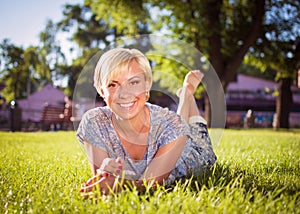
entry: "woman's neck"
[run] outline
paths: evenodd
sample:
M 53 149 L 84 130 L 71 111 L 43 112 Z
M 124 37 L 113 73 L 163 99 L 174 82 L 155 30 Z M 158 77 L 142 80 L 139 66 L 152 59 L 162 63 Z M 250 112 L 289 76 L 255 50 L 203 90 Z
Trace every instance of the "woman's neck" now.
M 133 118 L 126 120 L 118 117 L 117 115 L 113 114 L 112 119 L 113 124 L 115 129 L 120 136 L 127 138 L 135 137 L 142 134 L 146 134 L 149 132 L 150 126 L 150 116 L 148 108 L 145 105 L 142 112 L 137 116 Z

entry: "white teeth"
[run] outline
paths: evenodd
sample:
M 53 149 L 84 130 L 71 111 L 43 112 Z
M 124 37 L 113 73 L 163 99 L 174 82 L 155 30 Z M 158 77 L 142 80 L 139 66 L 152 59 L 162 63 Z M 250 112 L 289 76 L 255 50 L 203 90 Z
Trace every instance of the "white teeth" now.
M 134 103 L 132 102 L 133 103 L 121 104 L 120 105 L 121 107 L 128 108 L 132 106 L 133 106 Z

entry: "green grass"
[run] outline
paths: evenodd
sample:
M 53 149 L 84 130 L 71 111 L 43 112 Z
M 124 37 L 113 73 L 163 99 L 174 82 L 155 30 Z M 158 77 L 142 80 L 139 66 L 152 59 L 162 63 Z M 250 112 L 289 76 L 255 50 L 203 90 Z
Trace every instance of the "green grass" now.
M 174 188 L 166 189 L 162 187 L 140 194 L 134 190 L 127 189 L 120 193 L 95 201 L 82 199 L 79 192 L 80 185 L 90 177 L 90 170 L 81 146 L 76 140 L 74 132 L 22 133 L 12 133 L 0 132 L 0 213 L 7 213 L 156 213 L 300 213 L 300 130 L 284 131 L 262 130 L 225 130 L 220 143 L 215 149 L 218 159 L 218 163 L 211 174 L 200 178 L 189 179 L 175 185 Z

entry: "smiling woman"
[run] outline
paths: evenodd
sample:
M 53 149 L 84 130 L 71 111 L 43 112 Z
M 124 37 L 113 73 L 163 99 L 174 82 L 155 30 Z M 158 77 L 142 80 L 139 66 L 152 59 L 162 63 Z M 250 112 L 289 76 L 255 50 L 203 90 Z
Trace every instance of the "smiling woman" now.
M 95 108 L 86 112 L 81 121 L 77 131 L 78 140 L 84 144 L 94 177 L 91 178 L 81 190 L 84 196 L 88 196 L 93 189 L 100 189 L 103 194 L 108 194 L 112 190 L 117 191 L 116 184 L 123 185 L 119 182 L 120 175 L 126 179 L 121 182 L 128 182 L 142 189 L 145 182 L 150 185 L 162 184 L 170 185 L 177 179 L 185 178 L 190 175 L 198 175 L 212 166 L 216 160 L 208 134 L 205 120 L 200 115 L 193 95 L 204 75 L 198 70 L 190 71 L 186 76 L 182 87 L 179 91 L 179 106 L 176 113 L 162 107 L 148 103 L 149 93 L 152 83 L 152 72 L 148 59 L 137 49 L 116 48 L 103 54 L 97 64 L 94 76 L 94 85 L 108 106 Z

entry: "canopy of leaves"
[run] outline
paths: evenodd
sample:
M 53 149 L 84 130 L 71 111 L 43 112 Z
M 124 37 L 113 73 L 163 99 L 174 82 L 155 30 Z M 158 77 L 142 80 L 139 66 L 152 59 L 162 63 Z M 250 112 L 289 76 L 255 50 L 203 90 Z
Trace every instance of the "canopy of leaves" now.
M 36 47 L 31 46 L 24 50 L 23 48 L 10 43 L 8 40 L 4 40 L 0 45 L 0 54 L 2 65 L 1 63 L 2 68 L 0 72 L 1 82 L 6 86 L 3 91 L 3 96 L 9 101 L 15 99 L 22 98 L 27 96 L 45 83 L 51 81 L 51 73 L 47 63 L 44 62 L 43 56 L 40 49 Z
M 286 1 L 267 1 L 266 9 L 267 8 L 263 30 L 255 45 L 250 51 L 246 59 L 246 63 L 254 65 L 263 71 L 269 67 L 278 71 L 277 74 L 277 78 L 295 78 L 297 65 L 300 61 L 299 52 L 299 48 L 296 49 L 298 38 L 300 38 L 300 1 L 288 0 Z
M 179 1 L 163 0 L 137 0 L 133 1 L 117 0 L 106 1 L 100 0 L 85 0 L 84 5 L 78 5 L 66 4 L 63 10 L 63 19 L 56 24 L 49 21 L 40 35 L 40 46 L 26 49 L 18 47 L 3 41 L 1 45 L 1 81 L 11 86 L 3 91 L 10 99 L 24 96 L 36 88 L 35 84 L 38 80 L 41 85 L 67 77 L 68 81 L 68 93 L 71 94 L 79 74 L 86 63 L 99 49 L 103 49 L 120 36 L 143 34 L 151 32 L 160 32 L 193 45 L 205 55 L 213 65 L 224 85 L 233 80 L 246 55 L 246 63 L 253 65 L 264 71 L 279 70 L 279 77 L 290 76 L 295 76 L 295 68 L 299 60 L 299 49 L 295 42 L 299 36 L 300 10 L 300 1 L 292 0 L 281 1 L 269 0 L 262 1 L 258 0 L 253 1 L 235 0 L 211 0 L 207 1 L 195 0 L 183 0 Z M 182 80 L 189 68 L 175 61 L 154 57 L 156 70 L 160 71 L 164 70 Z M 72 49 L 78 51 L 77 58 L 68 66 L 61 50 L 62 45 L 55 35 L 59 32 L 64 32 L 71 35 L 70 39 L 73 43 Z M 164 81 L 168 84 L 173 81 Z
M 142 0 L 126 1 L 113 0 L 109 1 L 93 0 L 85 0 L 85 5 L 89 5 L 92 9 L 93 13 L 96 14 L 96 20 L 104 19 L 108 24 L 110 28 L 114 28 L 118 34 L 134 35 L 139 34 L 147 33 L 148 21 L 150 20 L 150 16 L 149 11 L 144 9 L 144 3 Z

